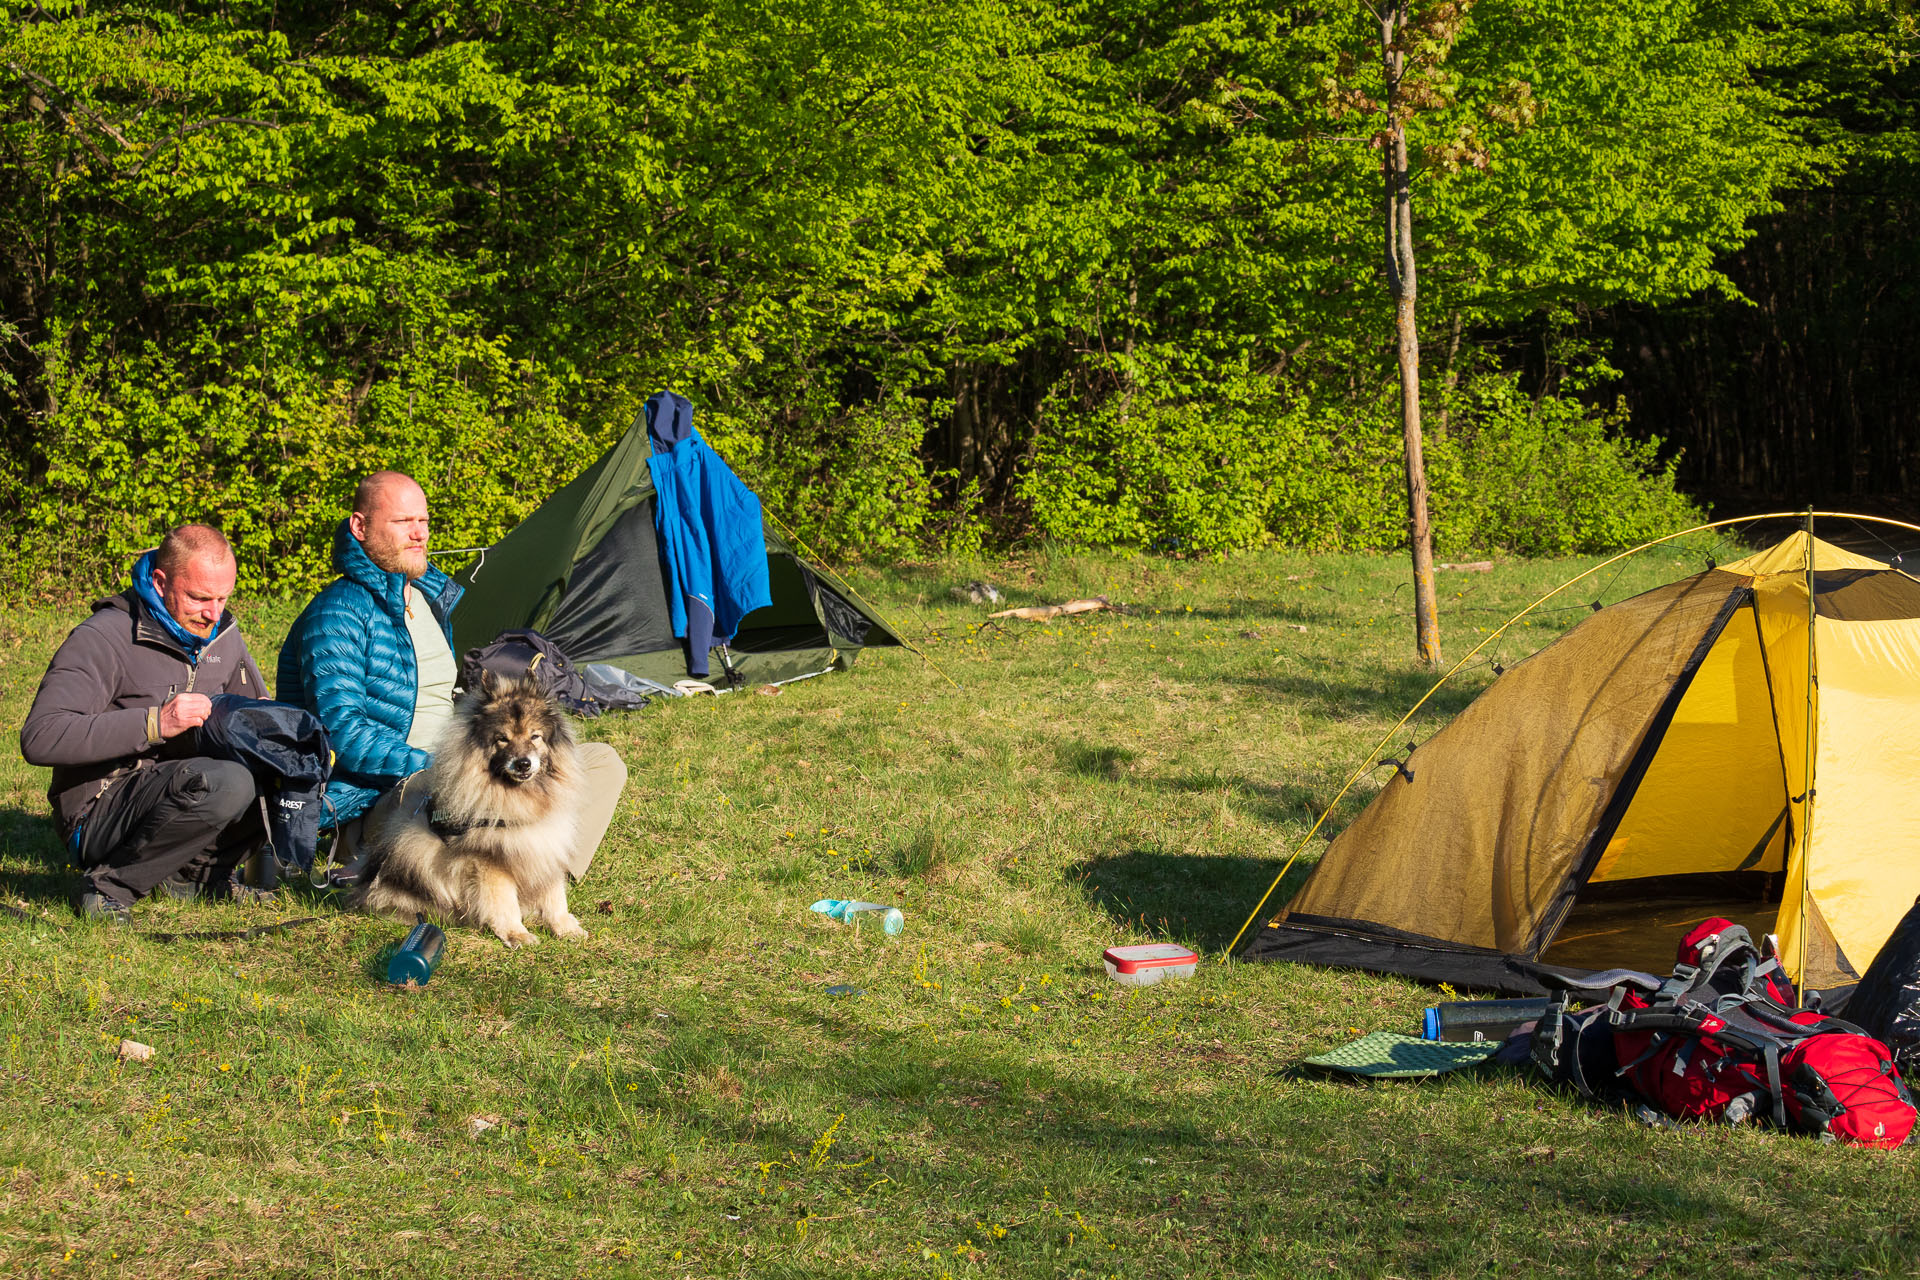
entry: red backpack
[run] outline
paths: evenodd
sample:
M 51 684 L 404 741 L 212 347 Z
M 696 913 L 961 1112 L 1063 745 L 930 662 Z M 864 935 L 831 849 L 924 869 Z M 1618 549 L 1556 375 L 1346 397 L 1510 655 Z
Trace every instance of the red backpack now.
M 1776 960 L 1761 955 L 1745 929 L 1719 917 L 1705 921 L 1682 939 L 1673 976 L 1663 981 L 1644 974 L 1605 973 L 1588 983 L 1568 983 L 1535 1031 L 1534 1059 L 1543 1069 L 1596 1097 L 1617 1095 L 1622 1084 L 1667 1117 L 1735 1122 L 1756 1118 L 1790 1130 L 1869 1147 L 1896 1147 L 1907 1139 L 1919 1117 L 1885 1046 L 1846 1022 L 1798 1006 L 1797 995 Z M 1607 995 L 1606 1003 L 1575 1014 L 1567 1011 L 1577 992 Z

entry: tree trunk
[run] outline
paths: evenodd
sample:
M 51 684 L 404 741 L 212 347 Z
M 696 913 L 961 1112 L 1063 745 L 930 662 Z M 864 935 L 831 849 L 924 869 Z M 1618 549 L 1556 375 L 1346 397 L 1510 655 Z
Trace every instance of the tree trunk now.
M 1417 275 L 1411 227 L 1410 174 L 1400 91 L 1406 56 L 1396 43 L 1397 31 L 1407 23 L 1406 0 L 1394 0 L 1378 11 L 1387 93 L 1387 128 L 1382 147 L 1385 186 L 1386 276 L 1394 307 L 1409 514 L 1409 538 L 1414 578 L 1415 639 L 1418 659 L 1430 668 L 1442 662 L 1422 438 L 1418 333 L 1416 319 Z
M 953 404 L 949 443 L 949 459 L 958 474 L 958 484 L 962 487 L 973 477 L 979 442 L 978 401 L 978 377 L 972 366 L 962 364 L 955 367 L 952 384 Z

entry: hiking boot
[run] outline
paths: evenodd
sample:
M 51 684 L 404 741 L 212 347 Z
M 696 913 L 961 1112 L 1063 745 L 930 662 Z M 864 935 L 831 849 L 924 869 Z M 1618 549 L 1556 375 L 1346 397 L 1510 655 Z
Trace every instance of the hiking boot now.
M 207 886 L 176 873 L 160 883 L 156 890 L 175 900 L 191 901 L 202 897 L 206 890 Z
M 76 904 L 77 913 L 87 922 L 125 926 L 131 924 L 131 910 L 129 905 L 112 898 L 95 889 L 81 891 Z
M 281 898 L 278 890 L 258 887 L 246 883 L 237 874 L 218 885 L 216 897 L 244 904 L 267 906 L 279 904 Z

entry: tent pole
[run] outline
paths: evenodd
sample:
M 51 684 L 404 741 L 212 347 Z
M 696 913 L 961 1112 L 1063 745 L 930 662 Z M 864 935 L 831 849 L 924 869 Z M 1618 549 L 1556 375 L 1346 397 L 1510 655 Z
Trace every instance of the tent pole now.
M 1815 512 L 1809 508 L 1804 512 L 1774 512 L 1706 522 L 1617 553 L 1536 599 L 1492 632 L 1448 669 L 1396 724 L 1384 734 L 1335 795 L 1297 845 L 1222 955 L 1231 955 L 1304 850 L 1351 788 L 1373 768 L 1381 753 L 1420 709 L 1458 672 L 1478 654 L 1527 615 L 1576 584 L 1610 566 L 1642 552 L 1692 534 L 1770 519 L 1803 518 L 1810 534 L 1814 515 L 1890 525 L 1920 533 L 1920 525 L 1893 519 L 1840 512 Z M 1811 618 L 1811 550 L 1809 546 L 1809 609 Z M 1811 623 L 1809 635 L 1809 662 L 1811 667 Z
M 1807 611 L 1807 666 L 1805 686 L 1803 792 L 1801 851 L 1802 869 L 1801 917 L 1799 929 L 1799 961 L 1795 977 L 1799 988 L 1805 988 L 1812 903 L 1811 874 L 1812 819 L 1815 802 L 1815 753 L 1817 745 L 1815 687 L 1817 676 L 1815 640 L 1816 612 L 1814 561 L 1814 511 L 1810 505 L 1805 516 Z

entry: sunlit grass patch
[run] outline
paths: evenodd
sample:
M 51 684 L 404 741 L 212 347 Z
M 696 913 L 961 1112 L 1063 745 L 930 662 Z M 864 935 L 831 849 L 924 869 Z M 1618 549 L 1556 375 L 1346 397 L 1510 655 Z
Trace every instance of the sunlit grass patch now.
M 804 855 L 793 854 L 781 856 L 761 868 L 758 873 L 760 878 L 768 884 L 776 886 L 790 886 L 803 883 L 816 873 L 816 860 Z
M 789 687 L 779 696 L 675 701 L 582 726 L 622 751 L 633 774 L 608 842 L 572 898 L 593 938 L 513 953 L 473 930 L 452 930 L 447 961 L 423 991 L 386 991 L 369 965 L 404 929 L 302 901 L 276 913 L 206 902 L 141 904 L 134 936 L 71 927 L 39 772 L 0 758 L 0 888 L 50 922 L 0 925 L 0 1273 L 187 1276 L 211 1259 L 233 1274 L 732 1276 L 736 1275 L 1035 1276 L 1722 1272 L 1878 1273 L 1911 1270 L 1918 1233 L 1906 1152 L 1872 1156 L 1733 1130 L 1647 1131 L 1514 1073 L 1380 1087 L 1287 1077 L 1287 1064 L 1368 1030 L 1413 1030 L 1435 990 L 1392 978 L 1222 959 L 1228 941 L 1364 753 L 1421 690 L 1397 559 L 1255 555 L 1218 563 L 1101 556 L 852 575 L 881 606 L 926 599 L 900 622 L 960 689 L 904 652 L 868 652 L 853 670 Z M 1503 565 L 1443 593 L 1450 656 L 1568 572 L 1567 565 Z M 948 600 L 949 582 L 983 577 L 1034 601 L 1104 593 L 1134 610 L 1051 627 L 981 628 L 986 610 Z M 16 724 L 69 617 L 0 617 L 0 718 Z M 1133 991 L 1105 977 L 1105 947 L 1163 938 L 1202 951 L 1194 978 Z M 253 942 L 154 942 L 139 930 L 233 927 L 312 911 L 323 923 Z M 905 933 L 835 923 L 806 910 L 828 896 L 899 905 Z M 1377 785 L 1365 780 L 1332 813 L 1274 901 L 1283 901 Z M 1477 665 L 1409 731 L 1423 741 L 1494 674 Z M 1697 567 L 1671 557 L 1607 584 L 1610 601 Z M 1583 603 L 1497 648 L 1507 665 L 1582 617 Z M 292 613 L 240 604 L 264 664 Z M 147 1063 L 119 1059 L 122 1037 L 154 1046 Z
M 937 880 L 942 877 L 961 856 L 961 841 L 947 820 L 934 815 L 914 824 L 894 851 L 892 860 L 895 871 L 903 877 Z

